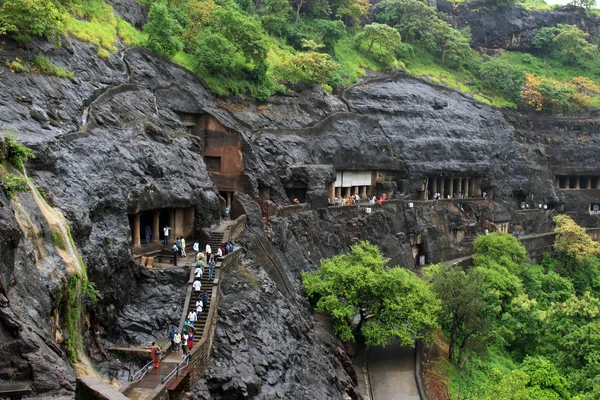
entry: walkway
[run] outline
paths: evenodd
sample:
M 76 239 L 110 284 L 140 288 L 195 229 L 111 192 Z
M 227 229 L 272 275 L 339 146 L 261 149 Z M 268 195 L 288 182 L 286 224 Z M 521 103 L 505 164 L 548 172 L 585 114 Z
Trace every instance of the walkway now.
M 191 368 L 191 365 L 181 364 L 184 360 L 180 354 L 169 352 L 163 359 L 158 369 L 151 367 L 141 380 L 131 385 L 127 397 L 137 400 L 149 400 L 155 398 L 158 388 L 163 385 L 161 380 L 177 368 L 180 363 L 180 371 L 165 384 L 167 390 L 174 390 L 185 377 Z M 212 304 L 215 277 L 219 277 L 219 272 L 223 259 L 219 259 L 216 263 L 212 279 L 208 279 L 208 264 L 204 263 L 204 272 L 201 279 L 201 291 L 208 293 L 208 301 L 203 307 L 203 311 L 194 327 L 194 346 L 196 346 L 203 336 L 207 321 L 207 317 Z M 181 328 L 189 330 L 189 325 L 184 325 L 183 321 L 187 319 L 189 311 L 195 311 L 196 298 L 194 293 L 191 289 L 191 284 L 194 280 L 194 252 L 190 251 L 187 258 L 180 258 L 181 265 L 190 266 L 190 279 L 184 290 L 191 294 L 186 301 L 187 308 L 183 312 L 179 331 L 182 332 Z M 222 243 L 225 231 L 229 228 L 233 221 L 226 220 L 211 233 L 209 242 L 215 253 L 217 245 Z M 166 351 L 171 349 L 162 349 Z
M 418 389 L 415 377 L 415 349 L 402 347 L 397 344 L 393 344 L 385 347 L 371 347 L 369 351 L 368 362 L 368 366 L 372 395 L 372 400 L 420 400 Z

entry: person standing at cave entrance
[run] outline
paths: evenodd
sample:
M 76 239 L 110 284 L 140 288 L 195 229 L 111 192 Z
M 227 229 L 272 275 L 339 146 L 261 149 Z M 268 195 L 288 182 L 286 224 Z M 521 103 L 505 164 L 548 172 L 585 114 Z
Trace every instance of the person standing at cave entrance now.
M 174 349 L 175 347 L 174 339 L 176 332 L 176 330 L 174 326 L 172 326 L 170 331 L 169 332 L 169 338 L 171 342 L 171 348 Z
M 181 237 L 181 246 L 182 244 L 181 253 L 182 257 L 187 257 L 186 250 L 185 251 L 186 245 L 185 238 L 183 237 Z
M 201 283 L 199 279 L 196 279 L 193 284 L 193 288 L 195 292 L 196 296 L 196 300 L 198 300 L 200 297 Z
M 168 246 L 169 242 L 169 233 L 171 228 L 167 225 L 163 228 L 164 240 L 164 245 L 167 246 Z
M 145 234 L 146 244 L 149 245 L 150 243 L 151 233 L 151 229 L 149 225 L 146 225 L 145 228 Z
M 175 241 L 172 249 L 173 253 L 173 265 L 176 266 L 177 266 L 177 259 L 179 252 L 179 248 L 176 241 Z
M 180 346 L 181 342 L 181 335 L 180 335 L 178 330 L 177 330 L 174 336 L 174 351 L 176 354 L 179 353 Z
M 159 368 L 160 361 L 161 351 L 160 347 L 156 345 L 156 342 L 152 342 L 152 346 L 151 353 L 153 364 L 154 364 L 154 368 Z
M 193 249 L 195 253 L 195 257 L 194 260 L 197 261 L 198 261 L 198 256 L 200 252 L 199 247 L 199 243 L 196 239 L 193 245 Z

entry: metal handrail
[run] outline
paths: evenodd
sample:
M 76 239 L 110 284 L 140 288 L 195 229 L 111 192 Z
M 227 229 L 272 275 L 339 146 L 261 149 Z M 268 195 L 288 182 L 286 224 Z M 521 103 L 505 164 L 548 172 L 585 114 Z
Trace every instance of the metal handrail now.
M 148 370 L 151 365 L 152 365 L 153 361 L 151 360 L 141 369 L 129 377 L 129 382 L 136 382 L 140 381 L 144 377 Z M 138 377 L 135 377 L 139 374 L 142 374 Z
M 188 354 L 183 361 L 182 361 L 167 375 L 163 377 L 161 377 L 161 384 L 166 384 L 169 380 L 175 376 L 179 376 L 179 372 L 180 368 L 182 369 L 188 366 L 190 358 L 190 354 Z M 180 366 L 184 363 L 186 364 L 182 367 Z

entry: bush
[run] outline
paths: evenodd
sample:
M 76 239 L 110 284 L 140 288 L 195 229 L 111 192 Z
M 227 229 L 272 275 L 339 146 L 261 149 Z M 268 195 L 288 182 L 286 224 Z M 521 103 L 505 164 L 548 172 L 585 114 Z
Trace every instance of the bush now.
M 4 187 L 6 194 L 9 199 L 14 197 L 17 193 L 27 191 L 27 183 L 25 179 L 13 174 L 7 173 L 2 176 L 2 183 Z
M 30 72 L 30 69 L 18 58 L 14 59 L 16 60 L 10 61 L 6 61 L 5 64 L 13 73 L 25 73 Z
M 405 63 L 409 63 L 413 60 L 415 55 L 414 53 L 414 49 L 411 45 L 407 43 L 401 42 L 396 45 L 394 49 L 394 53 L 398 59 L 404 61 Z
M 143 30 L 148 36 L 148 48 L 153 51 L 165 57 L 169 58 L 179 51 L 183 49 L 183 44 L 179 37 L 182 32 L 182 28 L 176 20 L 170 16 L 167 2 L 163 0 L 159 2 L 154 3 L 150 9 L 148 16 L 149 22 L 145 25 Z
M 506 62 L 497 59 L 493 59 L 483 64 L 481 68 L 480 74 L 484 82 L 486 82 L 488 86 L 500 90 L 508 100 L 515 102 L 519 102 L 521 97 L 522 89 L 525 79 L 525 73 L 519 68 Z
M 73 78 L 75 74 L 71 71 L 67 71 L 60 67 L 55 65 L 51 60 L 44 56 L 38 55 L 33 59 L 34 72 L 46 75 L 52 75 L 57 76 L 61 78 Z
M 57 6 L 53 0 L 3 0 L 0 4 L 0 35 L 9 34 L 15 35 L 27 39 L 31 36 L 44 36 L 59 42 L 61 37 L 65 32 L 65 15 Z
M 222 35 L 218 33 L 212 33 L 203 36 L 198 40 L 196 48 L 195 57 L 198 62 L 197 71 L 205 70 L 204 71 L 218 75 L 226 75 L 232 72 L 234 65 L 233 66 L 236 53 L 236 49 L 234 45 Z
M 29 159 L 34 158 L 33 152 L 28 148 L 17 141 L 11 137 L 8 137 L 4 139 L 5 150 L 6 148 L 5 159 L 12 165 L 20 171 L 24 171 L 24 163 Z

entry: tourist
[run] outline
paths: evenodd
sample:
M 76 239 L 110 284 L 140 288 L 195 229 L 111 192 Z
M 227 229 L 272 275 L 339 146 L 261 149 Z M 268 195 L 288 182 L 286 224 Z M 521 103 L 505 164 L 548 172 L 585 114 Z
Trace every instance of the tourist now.
M 377 203 L 380 209 L 381 207 L 382 209 L 382 197 L 380 197 L 377 201 Z
M 382 197 L 382 201 L 386 201 L 387 197 L 387 194 L 385 193 L 380 197 Z
M 192 331 L 189 333 L 188 344 L 189 351 L 191 351 L 193 348 L 194 332 Z
M 357 206 L 359 204 L 360 198 L 360 197 L 358 193 L 355 195 L 355 200 Z
M 198 259 L 198 254 L 200 253 L 199 248 L 199 243 L 196 239 L 193 245 L 193 249 L 195 253 L 195 257 L 194 260 L 197 261 Z
M 208 279 L 211 280 L 213 279 L 214 268 L 215 266 L 215 262 L 214 260 L 210 260 L 208 264 L 209 268 L 208 269 Z
M 195 322 L 197 319 L 197 315 L 193 310 L 189 312 L 187 318 L 190 323 L 190 325 L 194 326 Z
M 177 266 L 177 259 L 179 252 L 179 248 L 176 241 L 175 241 L 172 249 L 173 253 L 173 265 L 176 266 Z
M 160 347 L 155 343 L 157 342 L 152 342 L 152 347 L 151 352 L 152 360 L 154 364 L 154 368 L 159 368 L 159 366 L 161 358 L 161 351 Z
M 208 292 L 204 291 L 202 294 L 202 301 L 204 306 L 207 306 L 208 302 L 208 298 L 209 296 Z
M 201 283 L 199 279 L 196 279 L 193 284 L 193 288 L 196 294 L 196 299 L 198 300 L 200 296 L 201 284 Z
M 182 244 L 181 253 L 182 257 L 187 257 L 186 250 L 185 251 L 186 245 L 185 238 L 183 237 L 181 237 L 181 246 Z
M 178 237 L 176 241 L 177 247 L 178 245 L 179 253 L 181 256 L 182 246 L 181 237 Z
M 339 206 L 339 199 L 336 195 L 334 199 L 334 204 L 335 206 Z
M 196 302 L 196 310 L 197 318 L 200 318 L 200 316 L 203 310 L 203 301 L 202 301 L 198 299 Z
M 151 229 L 149 225 L 146 225 L 145 228 L 145 232 L 146 244 L 149 245 L 150 243 L 151 233 Z
M 231 241 L 229 242 L 228 243 L 228 253 L 229 253 L 233 252 L 234 247 Z
M 203 263 L 201 260 L 197 262 L 196 267 L 194 273 L 195 279 L 196 279 L 200 280 L 203 274 Z
M 206 256 L 209 257 L 211 256 L 212 252 L 212 250 L 210 244 L 207 244 L 205 250 Z
M 169 337 L 171 344 L 171 345 L 172 350 L 175 346 L 174 341 L 175 334 L 176 332 L 176 330 L 174 326 L 172 326 L 169 332 Z
M 183 334 L 182 341 L 182 345 L 183 355 L 181 356 L 186 356 L 188 352 L 188 344 L 189 336 L 186 330 L 184 328 Z
M 487 195 L 488 194 L 484 191 L 482 194 L 482 197 L 485 199 Z
M 219 246 L 217 252 L 217 257 L 222 257 L 223 255 L 223 251 L 221 246 Z
M 371 206 L 372 205 L 375 205 L 377 200 L 375 194 L 370 201 Z
M 229 219 L 230 209 L 231 208 L 227 207 L 225 209 L 226 219 Z
M 169 242 L 169 232 L 171 228 L 167 225 L 163 228 L 164 238 L 164 245 L 167 246 L 168 246 Z
M 181 339 L 181 335 L 180 335 L 178 330 L 177 330 L 174 336 L 174 349 L 175 353 L 178 353 L 180 349 Z

